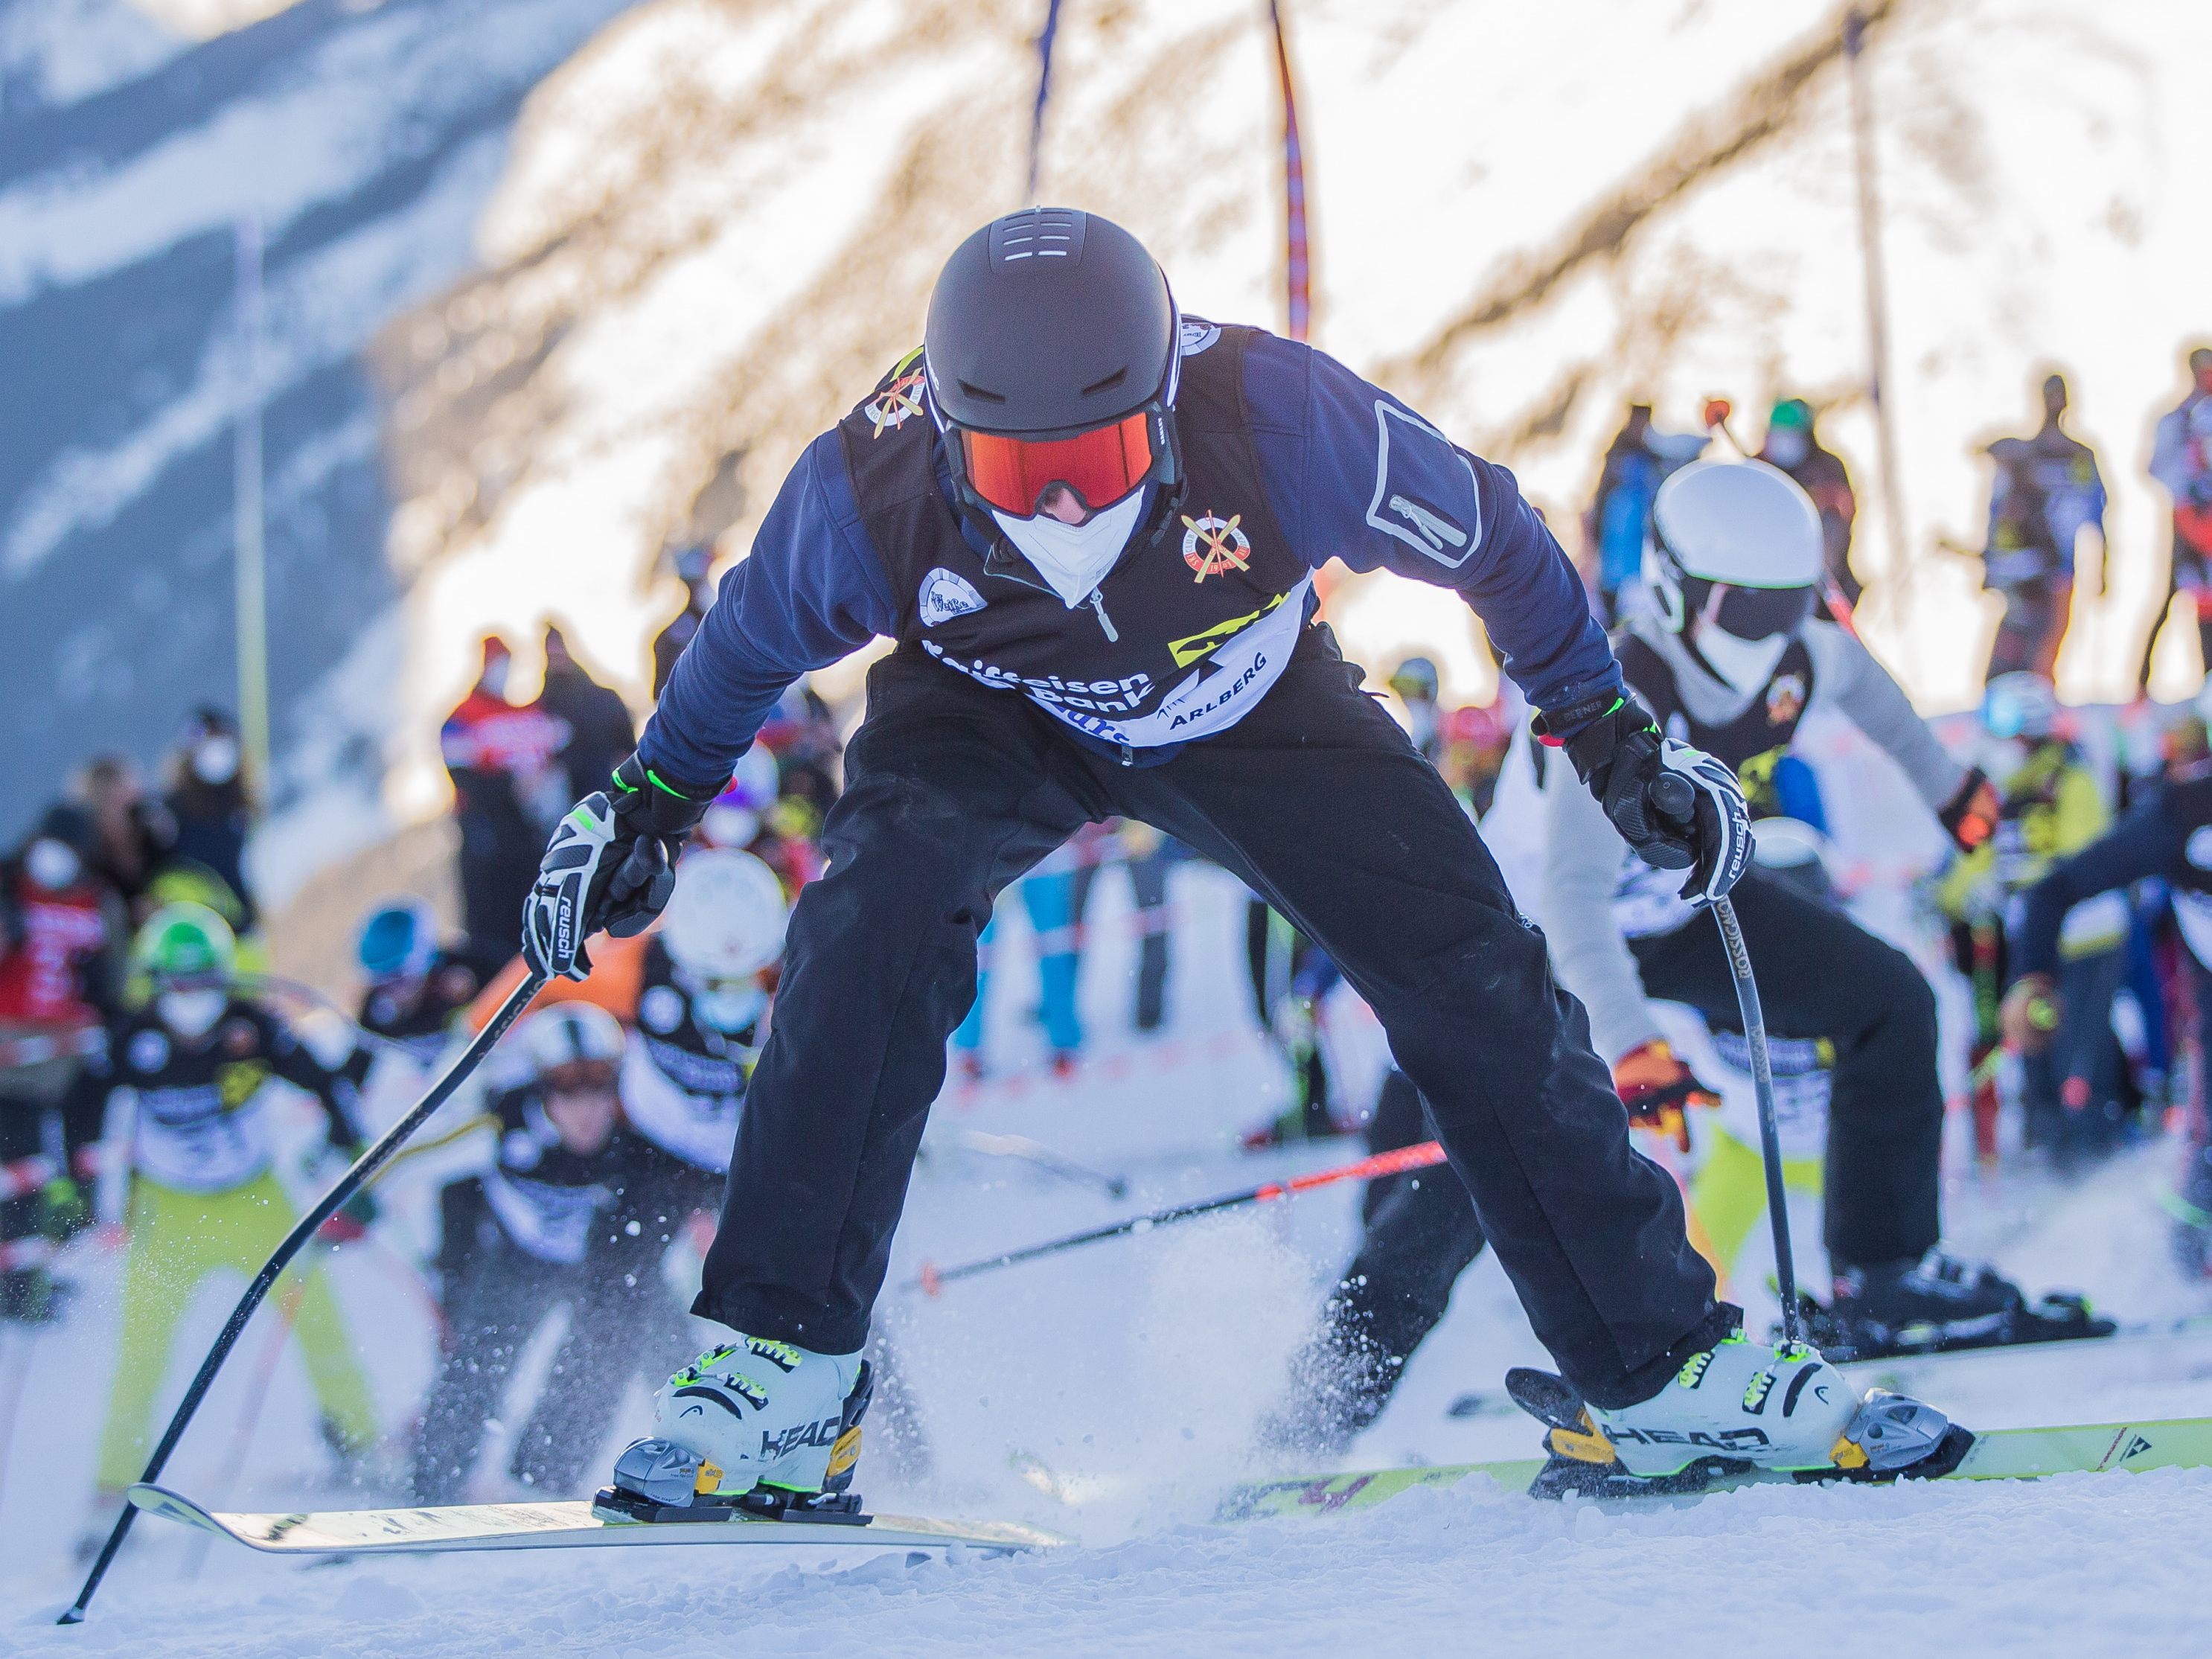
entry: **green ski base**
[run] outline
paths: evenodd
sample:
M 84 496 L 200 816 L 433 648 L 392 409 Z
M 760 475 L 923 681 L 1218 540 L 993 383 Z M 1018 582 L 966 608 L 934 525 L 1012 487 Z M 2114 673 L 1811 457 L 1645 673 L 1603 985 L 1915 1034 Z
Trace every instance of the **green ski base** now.
M 2212 1466 L 2212 1417 L 2138 1423 L 1999 1430 L 1978 1434 L 1955 1468 L 1929 1480 L 2031 1480 L 2059 1474 Z M 1230 1522 L 1280 1516 L 1319 1516 L 1372 1507 L 1416 1486 L 1448 1487 L 1474 1475 L 1485 1475 L 1509 1491 L 1528 1493 L 1551 1461 L 1540 1457 L 1492 1462 L 1321 1475 L 1250 1484 L 1236 1488 L 1224 1500 L 1215 1518 Z M 1808 1484 L 1802 1477 L 1740 1468 L 1712 1473 L 1698 1490 L 1702 1493 L 1762 1484 Z M 1622 1499 L 1631 1504 L 1683 1496 L 1678 1486 Z M 1838 1474 L 1835 1484 L 1851 1479 Z

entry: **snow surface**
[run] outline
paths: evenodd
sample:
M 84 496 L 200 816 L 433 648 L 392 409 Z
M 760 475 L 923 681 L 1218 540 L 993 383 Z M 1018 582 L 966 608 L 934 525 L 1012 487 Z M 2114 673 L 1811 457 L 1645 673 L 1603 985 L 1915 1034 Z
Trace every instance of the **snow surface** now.
M 68 1324 L 36 1340 L 0 1496 L 0 1653 L 185 1656 L 556 1654 L 662 1656 L 672 1651 L 933 1654 L 1345 1653 L 1381 1644 L 1444 1654 L 1715 1653 L 1774 1642 L 1834 1654 L 2166 1655 L 2200 1650 L 2212 1527 L 2212 1472 L 1888 1491 L 1754 1491 L 1633 1512 L 1537 1504 L 1477 1482 L 1329 1520 L 1212 1525 L 1223 1488 L 1258 1472 L 1250 1431 L 1354 1229 L 1353 1193 L 1333 1188 L 1286 1205 L 1115 1242 L 951 1287 L 935 1300 L 894 1288 L 882 1304 L 935 1462 L 915 1473 L 879 1444 L 863 1460 L 861 1489 L 884 1510 L 1026 1520 L 1082 1540 L 1050 1558 L 932 1563 L 810 1549 L 789 1559 L 692 1548 L 287 1564 L 146 1521 L 81 1630 L 48 1627 L 78 1580 L 68 1551 L 84 1510 L 112 1321 L 116 1254 L 86 1239 L 66 1259 L 86 1295 Z M 1233 1150 L 1234 1133 L 1275 1109 L 1285 1080 L 1248 1024 L 1238 889 L 1215 872 L 1178 870 L 1172 1028 L 1148 1043 L 1125 1036 L 1133 952 L 1126 884 L 1101 879 L 1083 997 L 1094 1051 L 1079 1080 L 1050 1081 L 1027 1009 L 1036 989 L 1018 905 L 1006 915 L 986 1038 L 994 1078 L 947 1090 L 916 1177 L 891 1279 L 899 1286 L 918 1271 L 1357 1154 L 1340 1144 L 1253 1158 Z M 2124 1317 L 2206 1312 L 2212 1295 L 2172 1275 L 2156 1201 L 2172 1152 L 2150 1145 L 2069 1188 L 2027 1167 L 1947 1181 L 1949 1237 L 2043 1288 L 2082 1287 Z M 1529 1455 L 1534 1430 L 1517 1416 L 1447 1417 L 1449 1401 L 1542 1356 L 1493 1262 L 1481 1261 L 1347 1468 Z M 353 1507 L 380 1498 L 335 1488 L 323 1468 L 302 1373 L 256 1323 L 172 1467 L 177 1486 L 233 1508 Z M 1936 1395 L 1966 1421 L 1989 1425 L 2197 1414 L 2212 1409 L 2212 1364 L 2201 1347 L 2022 1355 L 1962 1370 Z M 433 1343 L 406 1255 L 437 1159 L 422 1159 L 386 1198 L 393 1224 L 378 1245 L 341 1253 L 333 1269 L 388 1424 L 399 1429 L 428 1376 Z M 959 1130 L 1026 1135 L 1132 1183 L 1124 1202 L 961 1146 Z M 1328 1011 L 1329 1041 L 1364 1093 L 1383 1056 L 1372 1018 L 1341 998 Z M 198 1304 L 168 1382 L 173 1395 L 228 1304 L 228 1293 Z M 23 1380 L 21 1335 L 0 1337 L 0 1373 Z M 608 1450 L 638 1428 L 646 1397 L 634 1387 Z M 1815 1218 L 1799 1213 L 1806 1272 L 1818 1273 Z M 240 1431 L 264 1368 L 268 1401 L 250 1435 Z M 1765 1271 L 1754 1247 L 1739 1278 L 1755 1290 Z M 493 1475 L 480 1495 L 520 1494 Z

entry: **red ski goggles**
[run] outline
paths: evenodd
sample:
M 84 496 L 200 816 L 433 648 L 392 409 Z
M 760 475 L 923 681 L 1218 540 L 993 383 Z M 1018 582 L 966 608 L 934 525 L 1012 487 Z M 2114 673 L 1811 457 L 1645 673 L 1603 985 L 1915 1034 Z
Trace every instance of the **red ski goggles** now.
M 1056 484 L 1070 489 L 1088 512 L 1098 512 L 1121 500 L 1152 477 L 1165 446 L 1158 412 L 1147 408 L 1098 428 L 1068 436 L 1034 438 L 956 428 L 966 482 L 975 495 L 991 507 L 1015 517 L 1034 517 L 1045 494 Z

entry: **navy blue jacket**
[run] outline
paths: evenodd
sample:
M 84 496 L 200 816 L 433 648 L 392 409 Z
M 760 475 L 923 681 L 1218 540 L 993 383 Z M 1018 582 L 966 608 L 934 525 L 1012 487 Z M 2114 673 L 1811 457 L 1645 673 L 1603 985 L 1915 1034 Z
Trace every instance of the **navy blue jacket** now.
M 1322 352 L 1264 334 L 1253 341 L 1243 360 L 1247 404 L 1269 505 L 1291 547 L 1316 570 L 1334 556 L 1358 572 L 1380 568 L 1456 590 L 1480 614 L 1507 671 L 1537 708 L 1558 708 L 1618 690 L 1620 672 L 1571 565 L 1506 470 L 1468 455 L 1480 498 L 1481 544 L 1455 568 L 1443 566 L 1377 524 L 1371 511 L 1380 473 L 1378 401 L 1406 408 Z M 723 779 L 790 683 L 898 629 L 898 610 L 884 560 L 864 527 L 836 432 L 814 440 L 786 480 L 747 556 L 723 577 L 716 602 L 678 665 L 639 747 L 641 760 L 670 781 L 699 790 Z M 1171 548 L 1158 548 L 1164 581 L 1187 576 Z M 1086 612 L 1070 612 L 1071 627 L 1094 627 Z

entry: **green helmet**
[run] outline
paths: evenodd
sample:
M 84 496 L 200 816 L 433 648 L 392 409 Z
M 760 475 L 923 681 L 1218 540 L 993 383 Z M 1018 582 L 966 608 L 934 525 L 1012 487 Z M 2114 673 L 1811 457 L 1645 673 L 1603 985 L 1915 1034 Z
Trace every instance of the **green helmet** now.
M 133 965 L 162 990 L 197 989 L 227 985 L 233 976 L 236 947 L 231 927 L 211 908 L 194 902 L 180 902 L 166 905 L 155 912 L 138 932 L 132 948 Z

